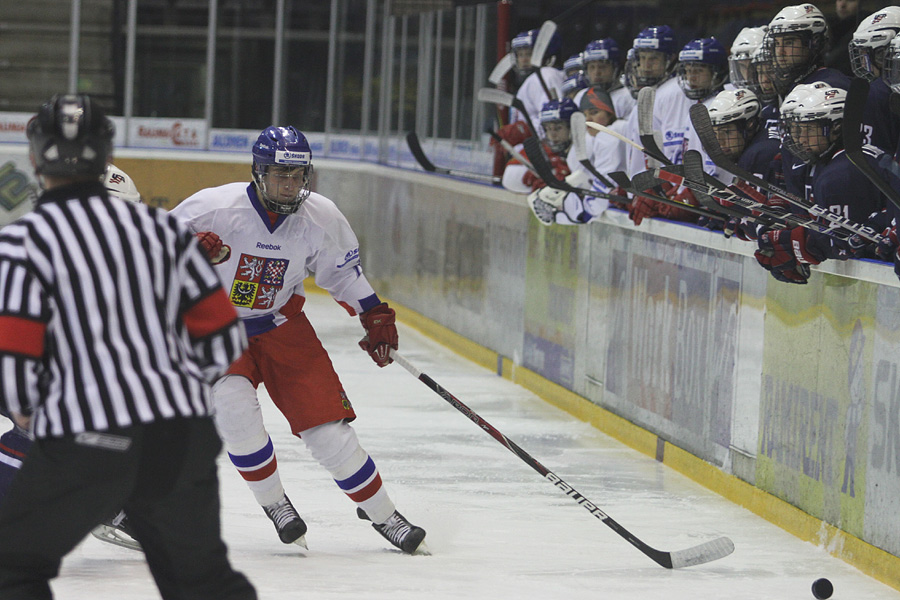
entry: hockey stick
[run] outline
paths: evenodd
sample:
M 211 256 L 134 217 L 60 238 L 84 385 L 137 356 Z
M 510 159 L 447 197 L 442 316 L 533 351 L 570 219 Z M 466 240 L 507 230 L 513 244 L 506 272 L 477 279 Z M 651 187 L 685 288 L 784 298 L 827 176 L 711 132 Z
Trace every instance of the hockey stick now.
M 627 137 L 607 127 L 597 123 L 591 122 L 586 122 L 586 125 L 596 130 L 610 135 L 632 146 L 643 153 L 645 152 L 644 147 Z
M 710 219 L 722 219 L 722 214 L 704 208 L 676 201 L 658 194 L 653 194 L 648 191 L 659 185 L 660 181 L 656 175 L 661 171 L 657 169 L 636 174 L 631 181 L 623 171 L 615 172 L 610 174 L 610 178 L 621 188 L 637 196 L 643 197 L 664 204 L 670 205 Z
M 514 52 L 510 52 L 500 59 L 488 77 L 489 82 L 496 86 L 500 84 L 509 71 L 516 65 L 516 57 Z
M 586 119 L 584 113 L 579 111 L 572 114 L 570 118 L 570 130 L 576 158 L 584 167 L 589 172 L 600 182 L 608 187 L 613 187 L 612 183 L 594 168 L 587 155 L 586 144 Z
M 537 173 L 529 160 L 518 152 L 515 149 L 512 145 L 501 137 L 494 131 L 488 131 L 489 135 L 506 150 L 507 153 L 514 157 L 524 165 L 529 170 L 536 174 Z
M 428 158 L 422 148 L 418 137 L 416 133 L 412 131 L 407 133 L 406 140 L 409 148 L 414 157 L 423 169 L 429 172 L 433 172 L 446 175 L 456 176 L 478 181 L 487 182 L 496 185 L 500 183 L 502 179 L 501 177 L 440 167 L 435 166 Z
M 524 151 L 534 167 L 535 172 L 549 187 L 573 193 L 581 197 L 588 196 L 598 198 L 603 198 L 619 202 L 630 203 L 631 199 L 624 196 L 613 195 L 597 191 L 574 187 L 566 181 L 557 178 L 544 153 L 540 140 L 532 137 L 524 141 Z
M 498 89 L 485 87 L 479 89 L 476 95 L 477 99 L 482 102 L 502 105 L 515 108 L 523 117 L 527 125 L 533 136 L 538 137 L 538 134 L 522 101 L 513 94 Z
M 883 241 L 883 237 L 869 227 L 864 226 L 830 211 L 825 208 L 808 202 L 758 177 L 735 163 L 722 149 L 718 141 L 705 105 L 700 103 L 690 106 L 690 118 L 702 145 L 711 159 L 717 166 L 741 179 L 782 199 L 809 212 L 813 215 L 823 219 L 829 223 L 830 228 L 842 228 L 852 233 L 857 234 L 870 241 L 879 242 Z
M 637 103 L 639 136 L 646 155 L 662 164 L 667 165 L 674 164 L 665 155 L 659 147 L 656 137 L 656 133 L 653 129 L 653 115 L 655 99 L 655 87 L 647 86 L 639 90 Z
M 557 95 L 551 92 L 544 79 L 541 70 L 545 53 L 554 34 L 557 28 L 556 24 L 552 21 L 548 20 L 543 23 L 536 37 L 532 53 L 531 64 L 537 68 L 535 72 L 548 100 L 552 100 L 557 99 Z
M 504 446 L 566 495 L 659 565 L 669 569 L 674 569 L 704 564 L 727 556 L 734 551 L 734 544 L 728 537 L 722 537 L 685 549 L 673 552 L 662 551 L 651 547 L 635 536 L 571 486 L 491 425 L 470 408 L 426 374 L 419 370 L 392 348 L 389 356 L 413 376 L 446 401 L 494 439 Z
M 844 106 L 842 133 L 845 151 L 848 158 L 860 172 L 886 196 L 896 207 L 900 208 L 900 195 L 873 168 L 867 160 L 863 142 L 861 130 L 865 108 L 868 97 L 869 83 L 861 78 L 854 78 L 851 83 Z
M 696 193 L 707 194 L 750 210 L 758 212 L 765 216 L 766 220 L 754 218 L 755 222 L 765 225 L 777 225 L 781 227 L 790 227 L 799 226 L 840 239 L 846 239 L 850 234 L 838 235 L 837 232 L 811 217 L 807 218 L 781 207 L 775 207 L 764 204 L 761 196 L 754 196 L 750 191 L 742 189 L 734 185 L 727 185 L 702 171 L 702 165 L 695 159 L 687 159 L 689 153 L 685 153 L 685 176 L 678 174 L 671 168 L 659 170 L 659 177 L 675 185 L 684 185 Z M 699 163 L 688 170 L 689 160 Z M 698 167 L 703 176 L 701 182 L 696 171 Z M 749 214 L 743 218 L 749 218 Z

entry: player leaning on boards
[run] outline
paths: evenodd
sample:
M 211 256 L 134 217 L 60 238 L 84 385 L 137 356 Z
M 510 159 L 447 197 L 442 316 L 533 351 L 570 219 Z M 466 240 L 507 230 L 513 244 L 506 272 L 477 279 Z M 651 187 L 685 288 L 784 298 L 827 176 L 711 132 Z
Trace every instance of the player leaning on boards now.
M 352 314 L 359 314 L 367 336 L 359 343 L 380 367 L 390 364 L 389 349 L 398 347 L 394 311 L 378 297 L 362 272 L 357 238 L 346 219 L 331 200 L 309 190 L 312 167 L 310 147 L 304 135 L 292 127 L 269 127 L 260 134 L 253 148 L 253 183 L 240 182 L 202 190 L 182 202 L 172 212 L 191 226 L 206 247 L 247 331 L 251 347 L 213 387 L 216 422 L 232 461 L 275 526 L 282 542 L 305 545 L 306 526 L 286 495 L 279 476 L 274 448 L 263 422 L 255 387 L 262 383 L 296 435 L 302 439 L 315 459 L 326 468 L 344 493 L 357 504 L 359 518 L 371 520 L 376 530 L 401 551 L 414 554 L 425 537 L 425 530 L 408 522 L 394 507 L 372 459 L 360 445 L 350 423 L 356 416 L 329 358 L 302 309 L 305 299 L 302 281 L 314 272 L 317 284 L 328 292 Z
M 33 211 L 0 230 L 0 339 L 0 368 L 4 374 L 0 406 L 36 438 L 0 509 L 0 599 L 51 599 L 49 579 L 56 577 L 62 560 L 102 519 L 124 507 L 164 600 L 196 598 L 255 600 L 257 594 L 244 576 L 231 569 L 220 533 L 220 510 L 216 458 L 222 446 L 212 421 L 209 382 L 218 378 L 246 347 L 245 334 L 212 267 L 191 232 L 164 211 L 110 198 L 101 180 L 112 151 L 113 125 L 97 104 L 85 95 L 54 96 L 26 126 L 30 156 L 43 191 Z

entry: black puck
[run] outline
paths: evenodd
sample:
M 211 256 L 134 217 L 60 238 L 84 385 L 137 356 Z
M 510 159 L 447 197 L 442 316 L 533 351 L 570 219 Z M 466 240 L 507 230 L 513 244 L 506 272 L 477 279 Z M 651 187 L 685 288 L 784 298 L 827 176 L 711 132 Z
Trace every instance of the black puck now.
M 833 593 L 833 584 L 826 578 L 820 578 L 813 582 L 812 587 L 812 595 L 818 600 L 825 600 L 831 597 Z

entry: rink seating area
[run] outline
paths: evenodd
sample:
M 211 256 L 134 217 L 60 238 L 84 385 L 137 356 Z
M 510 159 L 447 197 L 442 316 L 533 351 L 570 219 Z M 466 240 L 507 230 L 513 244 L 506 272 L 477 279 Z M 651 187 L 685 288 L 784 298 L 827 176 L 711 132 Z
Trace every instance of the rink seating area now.
M 473 359 L 537 391 L 540 395 L 800 536 L 818 544 L 900 590 L 900 412 L 900 283 L 889 265 L 865 260 L 815 266 L 808 286 L 778 283 L 755 263 L 753 245 L 698 228 L 652 220 L 635 229 L 623 212 L 611 211 L 599 222 L 580 227 L 543 227 L 532 216 L 523 199 L 500 189 L 422 172 L 344 160 L 316 160 L 316 190 L 335 200 L 360 236 L 364 269 L 381 295 L 397 305 L 404 322 L 420 327 Z M 149 202 L 167 207 L 201 187 L 250 178 L 250 167 L 244 154 L 121 152 L 116 162 L 130 173 Z

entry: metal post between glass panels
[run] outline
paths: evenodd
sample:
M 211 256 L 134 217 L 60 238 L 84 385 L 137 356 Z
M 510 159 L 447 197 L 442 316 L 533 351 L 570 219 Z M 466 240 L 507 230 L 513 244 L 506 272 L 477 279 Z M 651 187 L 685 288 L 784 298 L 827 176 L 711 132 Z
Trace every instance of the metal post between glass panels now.
M 439 110 L 440 102 L 440 90 L 442 75 L 441 63 L 442 51 L 443 23 L 443 11 L 435 11 L 434 16 L 436 23 L 436 29 L 433 44 L 434 49 L 433 76 L 433 89 L 431 123 L 431 137 L 436 139 L 439 135 L 438 128 L 438 124 L 440 120 L 440 114 Z
M 131 140 L 130 121 L 133 116 L 134 102 L 135 69 L 136 43 L 137 0 L 128 0 L 126 64 L 124 98 L 125 138 L 125 145 L 129 146 L 133 140 Z
M 398 125 L 397 132 L 402 135 L 405 125 L 406 76 L 407 60 L 408 29 L 409 23 L 408 15 L 402 15 L 401 20 L 400 53 L 398 103 L 398 117 L 397 121 Z
M 208 133 L 213 128 L 214 96 L 215 74 L 216 40 L 218 17 L 218 0 L 210 0 L 208 11 L 208 21 L 206 63 L 206 71 L 204 110 L 204 116 Z M 207 149 L 209 146 L 209 134 L 207 137 Z
M 486 80 L 485 69 L 486 52 L 487 4 L 478 4 L 475 9 L 475 40 L 473 78 L 473 90 L 477 91 Z M 482 102 L 473 101 L 472 107 L 471 140 L 476 142 L 480 136 L 480 125 L 484 118 L 485 107 Z
M 364 64 L 362 98 L 361 130 L 360 133 L 364 136 L 368 134 L 370 129 L 371 99 L 371 93 L 372 75 L 374 59 L 374 43 L 376 11 L 376 4 L 377 0 L 367 0 L 364 54 Z
M 455 12 L 454 55 L 453 77 L 452 90 L 451 113 L 451 127 L 450 138 L 454 143 L 457 137 L 459 97 L 460 89 L 459 83 L 460 73 L 460 57 L 462 42 L 462 33 L 464 13 L 462 7 L 456 7 Z
M 335 94 L 335 70 L 337 46 L 338 4 L 339 0 L 331 0 L 329 26 L 328 57 L 327 61 L 326 88 L 326 99 L 324 131 L 325 135 L 324 153 L 327 157 L 329 147 L 330 135 L 333 131 L 334 105 L 336 101 Z
M 282 107 L 282 101 L 281 94 L 283 70 L 284 29 L 285 13 L 285 0 L 276 0 L 276 12 L 274 38 L 273 80 L 272 89 L 272 109 L 271 122 L 275 125 L 280 125 L 281 121 Z
M 70 39 L 68 81 L 68 93 L 73 94 L 78 92 L 79 57 L 80 41 L 81 1 L 82 0 L 72 0 L 71 8 L 70 27 Z
M 432 30 L 434 19 L 434 13 L 421 13 L 419 17 L 419 36 L 417 70 L 417 95 L 415 129 L 420 135 L 428 133 L 428 107 L 430 106 L 431 88 L 429 84 L 431 76 L 431 59 L 433 47 L 432 43 L 433 35 Z
M 379 147 L 378 156 L 378 162 L 385 163 L 388 157 L 388 144 L 391 119 L 393 68 L 393 55 L 391 43 L 394 35 L 394 23 L 395 19 L 391 17 L 391 0 L 385 0 L 383 7 L 382 23 L 381 62 L 381 77 L 378 132 Z

